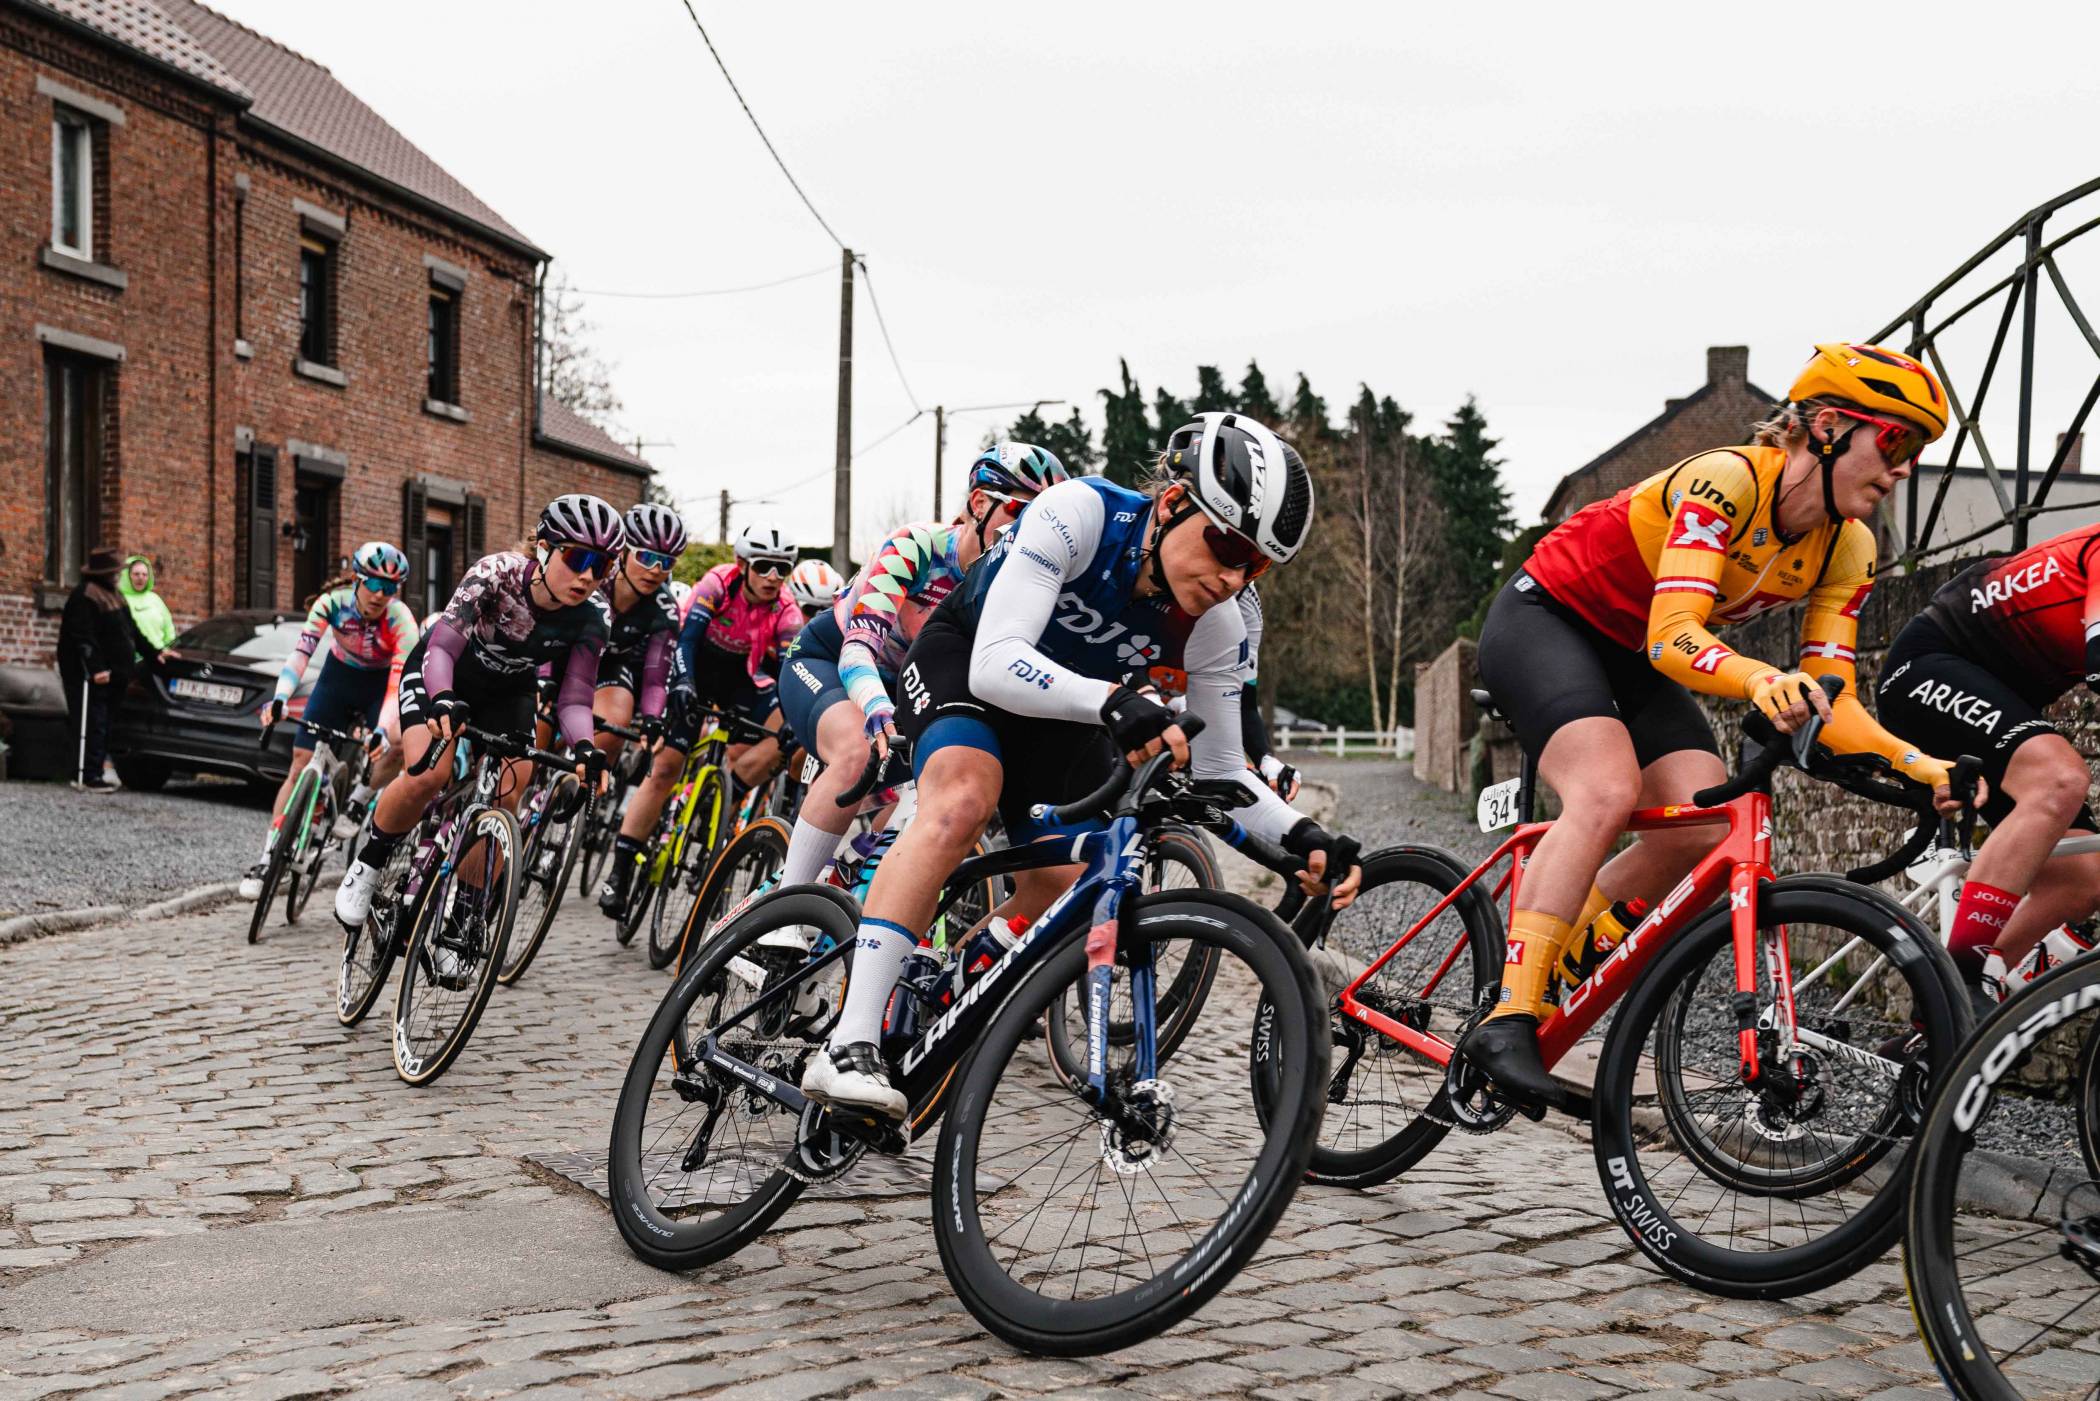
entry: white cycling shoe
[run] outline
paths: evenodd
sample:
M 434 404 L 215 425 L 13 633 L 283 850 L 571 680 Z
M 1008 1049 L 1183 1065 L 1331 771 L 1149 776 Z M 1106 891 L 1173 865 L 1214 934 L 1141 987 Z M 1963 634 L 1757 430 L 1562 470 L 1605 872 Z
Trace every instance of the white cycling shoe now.
M 259 862 L 249 867 L 239 882 L 237 889 L 238 898 L 248 901 L 254 901 L 260 898 L 263 881 L 266 870 L 265 864 Z
M 335 895 L 335 914 L 338 921 L 348 928 L 360 928 L 368 916 L 381 874 L 381 869 L 360 859 L 352 863 Z
M 828 1046 L 818 1050 L 808 1063 L 800 1087 L 806 1097 L 835 1109 L 856 1110 L 902 1121 L 908 1109 L 904 1094 L 890 1082 L 888 1070 L 875 1046 L 862 1042 L 834 1049 Z

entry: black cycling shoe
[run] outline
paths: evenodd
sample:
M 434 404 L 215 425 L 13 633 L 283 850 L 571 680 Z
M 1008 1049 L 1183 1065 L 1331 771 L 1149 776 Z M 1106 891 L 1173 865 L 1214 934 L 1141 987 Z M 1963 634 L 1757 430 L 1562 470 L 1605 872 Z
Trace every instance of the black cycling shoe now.
M 1569 1099 L 1568 1090 L 1547 1073 L 1539 1053 L 1536 1035 L 1539 1019 L 1527 1015 L 1516 1014 L 1484 1020 L 1462 1039 L 1456 1051 L 1487 1077 L 1496 1092 L 1512 1102 L 1566 1109 Z
M 635 861 L 616 852 L 597 901 L 598 908 L 606 917 L 617 920 L 624 916 L 637 865 Z

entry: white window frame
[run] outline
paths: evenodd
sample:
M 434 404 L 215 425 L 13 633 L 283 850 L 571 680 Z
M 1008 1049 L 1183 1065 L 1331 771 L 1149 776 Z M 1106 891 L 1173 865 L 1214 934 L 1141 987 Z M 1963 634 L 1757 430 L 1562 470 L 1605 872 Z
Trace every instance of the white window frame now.
M 94 144 L 92 123 L 87 117 L 62 106 L 54 109 L 52 132 L 52 208 L 51 245 L 54 251 L 91 262 L 94 258 Z M 65 208 L 64 153 L 69 134 L 76 134 L 80 144 L 75 186 L 72 193 L 78 204 L 80 242 L 78 246 L 68 244 L 63 237 Z

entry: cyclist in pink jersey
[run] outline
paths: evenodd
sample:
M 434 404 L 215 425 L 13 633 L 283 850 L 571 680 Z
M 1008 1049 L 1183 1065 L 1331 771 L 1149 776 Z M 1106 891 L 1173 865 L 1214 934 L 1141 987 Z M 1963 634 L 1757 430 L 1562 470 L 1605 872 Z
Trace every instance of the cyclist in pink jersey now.
M 776 730 L 780 721 L 775 677 L 782 656 L 804 624 L 803 614 L 783 587 L 800 551 L 778 528 L 752 525 L 738 535 L 735 561 L 713 568 L 694 584 L 685 601 L 678 639 L 672 653 L 666 734 L 649 776 L 633 794 L 622 824 L 622 838 L 637 842 L 646 837 L 682 773 L 687 753 L 697 741 L 700 713 L 710 704 Z M 732 745 L 729 750 L 732 774 L 744 785 L 755 784 L 779 762 L 779 743 L 770 740 L 758 745 Z
M 405 554 L 389 543 L 373 541 L 360 546 L 352 556 L 352 573 L 325 586 L 310 602 L 307 620 L 279 675 L 273 698 L 262 710 L 261 721 L 266 726 L 281 722 L 309 661 L 325 634 L 331 646 L 299 726 L 290 766 L 276 796 L 260 859 L 245 872 L 237 889 L 241 899 L 257 899 L 293 782 L 310 761 L 318 738 L 307 722 L 342 730 L 370 729 L 378 723 L 383 701 L 397 690 L 405 658 L 420 636 L 413 615 L 398 595 L 409 568 Z

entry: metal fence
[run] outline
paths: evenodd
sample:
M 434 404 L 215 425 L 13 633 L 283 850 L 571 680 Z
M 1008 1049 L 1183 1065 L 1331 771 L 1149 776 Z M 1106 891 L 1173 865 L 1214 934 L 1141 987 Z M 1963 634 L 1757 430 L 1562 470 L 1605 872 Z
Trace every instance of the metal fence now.
M 1932 365 L 1946 387 L 1956 428 L 1948 461 L 1922 523 L 1919 518 L 1919 493 L 1910 491 L 1903 530 L 1905 564 L 1961 548 L 2011 522 L 2015 550 L 2029 544 L 2029 521 L 2051 510 L 2090 506 L 2089 501 L 2051 509 L 2047 499 L 2100 395 L 2100 367 L 2037 478 L 2034 424 L 2038 358 L 2037 328 L 2045 281 L 2055 303 L 2100 363 L 2100 341 L 2059 265 L 2063 248 L 2100 224 L 2100 201 L 2051 225 L 2052 219 L 2100 190 L 2100 180 L 2092 180 L 2026 212 L 1874 337 L 1875 343 L 1892 344 L 1899 334 L 1910 353 Z M 1999 522 L 1953 540 L 1933 541 L 1947 493 L 1965 452 L 1972 448 L 2004 514 Z M 2010 481 L 1983 428 L 1981 415 L 2002 369 L 2016 311 L 2022 326 L 2012 349 L 2017 376 L 2016 441 Z M 1959 379 L 1949 368 L 1950 359 L 1968 368 L 1947 343 L 1981 328 L 1980 315 L 1996 310 L 1996 326 L 1976 373 Z M 2018 259 L 2008 271 L 1999 255 L 2018 248 Z

